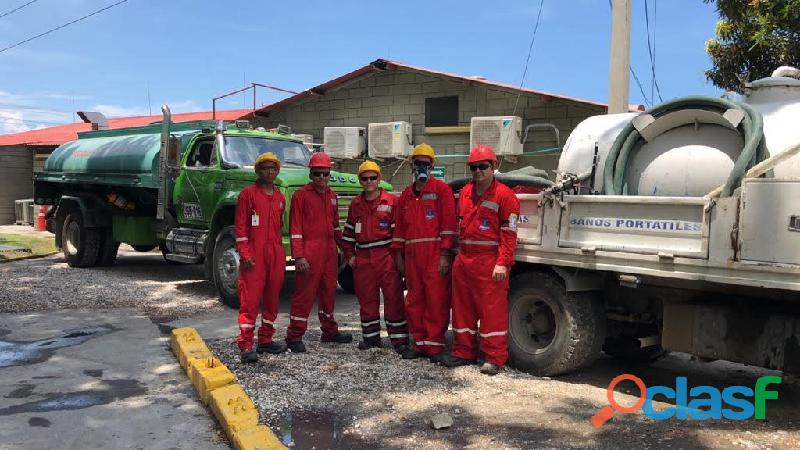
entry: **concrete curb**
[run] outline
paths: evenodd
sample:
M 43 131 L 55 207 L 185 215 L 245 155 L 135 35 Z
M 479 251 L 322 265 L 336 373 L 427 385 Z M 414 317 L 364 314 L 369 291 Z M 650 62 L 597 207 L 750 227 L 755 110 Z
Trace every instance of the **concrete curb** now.
M 200 398 L 211 410 L 229 438 L 236 450 L 269 450 L 286 448 L 267 426 L 258 424 L 258 410 L 242 387 L 236 381 L 236 377 L 221 361 L 214 357 L 194 327 L 174 328 L 171 334 L 171 348 L 173 352 L 197 391 Z

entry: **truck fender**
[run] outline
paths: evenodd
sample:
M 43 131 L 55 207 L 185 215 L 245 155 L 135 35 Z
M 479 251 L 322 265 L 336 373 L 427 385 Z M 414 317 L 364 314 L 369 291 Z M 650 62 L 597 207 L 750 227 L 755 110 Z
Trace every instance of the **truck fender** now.
M 552 266 L 551 268 L 564 282 L 567 292 L 599 291 L 604 289 L 604 277 L 602 273 L 591 271 Z
M 83 223 L 86 228 L 104 228 L 112 226 L 111 216 L 98 201 L 92 198 L 73 196 L 62 196 L 58 205 L 58 213 L 61 219 L 66 216 L 66 211 L 73 209 L 79 209 L 83 219 Z

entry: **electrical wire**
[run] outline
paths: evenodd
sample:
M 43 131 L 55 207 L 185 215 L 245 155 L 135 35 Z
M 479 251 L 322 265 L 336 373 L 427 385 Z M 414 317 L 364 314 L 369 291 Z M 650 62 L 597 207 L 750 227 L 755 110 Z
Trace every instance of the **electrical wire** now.
M 645 8 L 645 15 L 647 39 L 647 43 L 651 66 L 651 89 L 650 98 L 651 104 L 654 104 L 655 92 L 658 92 L 659 101 L 664 102 L 657 81 L 655 63 L 655 23 L 657 11 L 657 0 L 654 0 L 654 25 L 652 35 L 653 33 L 652 45 L 651 42 L 651 37 L 649 15 L 649 5 L 648 0 L 645 0 L 644 4 Z
M 639 88 L 641 94 L 646 105 L 652 105 L 652 101 L 649 101 L 646 95 L 642 84 L 639 78 L 635 72 L 632 67 L 628 67 L 630 71 L 633 76 L 636 83 Z
M 0 19 L 1 19 L 22 9 L 29 5 L 34 3 L 38 1 L 39 0 L 32 0 L 24 4 L 2 14 L 0 14 Z
M 531 57 L 536 35 L 539 27 L 541 14 L 542 12 L 544 0 L 540 0 L 540 3 L 534 28 L 531 40 L 529 46 L 528 54 L 526 58 L 526 61 L 521 80 L 519 87 L 518 94 L 514 106 L 512 115 L 516 114 L 516 108 L 517 108 L 519 99 L 521 95 L 521 89 L 524 83 L 528 68 Z
M 88 18 L 119 5 L 128 1 L 129 0 L 121 0 L 115 3 L 94 11 L 90 13 L 79 18 L 56 27 L 39 34 L 26 39 L 10 46 L 0 49 L 0 53 L 4 52 L 31 41 L 49 34 L 53 32 Z

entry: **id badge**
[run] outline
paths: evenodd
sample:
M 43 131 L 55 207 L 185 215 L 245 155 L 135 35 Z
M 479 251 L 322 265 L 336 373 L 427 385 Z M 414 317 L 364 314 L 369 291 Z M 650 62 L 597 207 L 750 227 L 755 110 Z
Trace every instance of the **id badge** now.
M 253 213 L 251 217 L 251 226 L 259 226 L 259 218 L 258 214 Z

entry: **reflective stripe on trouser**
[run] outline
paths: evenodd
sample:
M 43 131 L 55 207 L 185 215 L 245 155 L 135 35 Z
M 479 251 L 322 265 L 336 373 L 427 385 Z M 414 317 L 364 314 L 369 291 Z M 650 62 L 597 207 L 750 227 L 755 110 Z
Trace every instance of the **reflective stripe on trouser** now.
M 332 336 L 338 332 L 338 326 L 333 316 L 334 307 L 337 284 L 337 254 L 333 251 L 321 249 L 322 251 L 310 252 L 306 258 L 310 266 L 310 270 L 306 272 L 295 272 L 295 288 L 291 298 L 290 319 L 286 340 L 290 342 L 302 340 L 307 328 L 308 323 L 307 319 L 318 295 L 319 295 L 319 305 L 318 316 L 323 336 Z
M 405 299 L 405 309 L 409 330 L 414 339 L 414 349 L 418 352 L 431 356 L 443 352 L 445 347 L 445 335 L 450 319 L 450 274 L 444 277 L 439 274 L 440 241 L 413 244 L 405 246 L 405 273 L 408 292 Z
M 453 265 L 453 325 L 454 333 L 453 356 L 465 359 L 475 359 L 478 354 L 477 338 L 480 342 L 479 346 L 487 361 L 500 366 L 504 365 L 508 358 L 507 340 L 508 320 L 508 297 L 509 283 L 508 278 L 499 283 L 492 280 L 492 273 L 496 260 L 495 253 L 484 252 L 472 254 L 458 254 Z
M 253 257 L 256 262 L 255 266 L 249 269 L 239 269 L 238 289 L 240 302 L 238 320 L 240 327 L 240 334 L 237 340 L 237 344 L 240 350 L 252 349 L 253 345 L 255 323 L 260 310 L 262 317 L 262 323 L 258 331 L 258 343 L 264 345 L 272 342 L 275 330 L 273 324 L 278 313 L 279 295 L 284 279 L 285 269 L 285 255 L 282 247 L 279 243 L 270 247 L 253 249 Z
M 388 248 L 376 248 L 368 251 L 362 250 L 356 252 L 355 268 L 353 269 L 355 290 L 360 306 L 360 315 L 364 339 L 373 342 L 380 340 L 380 293 L 383 292 L 384 306 L 384 317 L 388 334 L 394 346 L 408 344 L 408 333 L 406 324 L 402 280 L 400 275 L 397 271 L 394 260 Z

